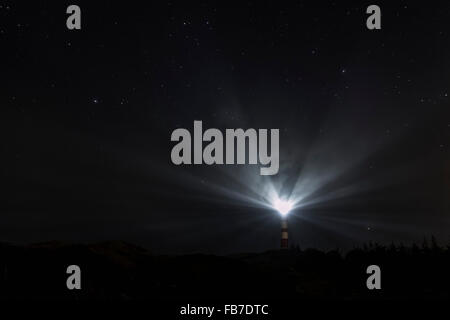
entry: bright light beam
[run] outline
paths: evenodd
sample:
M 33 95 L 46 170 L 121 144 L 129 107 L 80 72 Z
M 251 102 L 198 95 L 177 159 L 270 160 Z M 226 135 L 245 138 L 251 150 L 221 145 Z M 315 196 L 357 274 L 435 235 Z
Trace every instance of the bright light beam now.
M 279 198 L 276 198 L 273 203 L 273 207 L 284 217 L 286 216 L 293 207 L 293 203 L 289 201 L 284 200 Z

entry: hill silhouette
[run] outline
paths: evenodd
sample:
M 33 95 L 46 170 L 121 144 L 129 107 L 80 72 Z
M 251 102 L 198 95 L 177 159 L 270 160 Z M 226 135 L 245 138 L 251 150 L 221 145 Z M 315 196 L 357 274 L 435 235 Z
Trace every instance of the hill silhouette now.
M 397 299 L 416 298 L 437 299 L 450 298 L 450 248 L 437 246 L 435 239 L 421 245 L 403 246 L 370 244 L 352 250 L 344 254 L 336 250 L 327 252 L 313 249 L 292 248 L 288 250 L 275 250 L 258 253 L 245 253 L 223 256 L 200 254 L 178 255 L 155 255 L 140 247 L 121 241 L 89 244 L 75 244 L 52 242 L 21 246 L 4 243 L 0 244 L 0 299 L 47 299 L 70 300 L 111 299 L 124 300 L 145 299 L 168 300 L 199 299 L 340 299 Z M 82 290 L 69 291 L 66 287 L 66 267 L 73 264 L 79 265 L 82 272 Z M 373 264 L 380 266 L 382 274 L 382 290 L 368 290 L 366 286 L 366 268 Z

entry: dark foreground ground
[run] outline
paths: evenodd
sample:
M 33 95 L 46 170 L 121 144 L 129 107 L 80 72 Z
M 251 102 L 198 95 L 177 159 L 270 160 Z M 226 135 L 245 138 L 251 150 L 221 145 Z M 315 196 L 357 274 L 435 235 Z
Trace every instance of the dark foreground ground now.
M 199 254 L 172 256 L 153 255 L 144 249 L 122 242 L 109 242 L 86 245 L 51 243 L 23 246 L 0 244 L 0 299 L 42 299 L 81 300 L 85 299 L 118 300 L 148 299 L 155 300 L 199 301 L 262 300 L 291 299 L 359 299 L 392 300 L 409 298 L 420 299 L 448 299 L 450 295 L 450 249 L 441 247 L 431 241 L 420 246 L 405 247 L 393 246 L 386 247 L 374 245 L 352 250 L 344 255 L 336 251 L 324 252 L 312 249 L 302 250 L 295 248 L 283 251 L 269 251 L 261 253 L 248 253 L 226 256 L 219 256 Z M 73 264 L 79 265 L 82 273 L 82 290 L 69 291 L 66 287 L 66 267 Z M 368 290 L 366 286 L 366 267 L 373 264 L 381 266 L 381 290 Z

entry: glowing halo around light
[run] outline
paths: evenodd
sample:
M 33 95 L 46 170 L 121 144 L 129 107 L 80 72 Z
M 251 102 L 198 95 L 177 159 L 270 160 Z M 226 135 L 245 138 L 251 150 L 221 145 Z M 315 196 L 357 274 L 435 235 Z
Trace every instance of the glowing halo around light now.
M 291 201 L 287 201 L 279 198 L 276 198 L 273 202 L 273 208 L 277 210 L 282 216 L 287 216 L 287 214 L 291 211 L 293 207 L 293 203 Z

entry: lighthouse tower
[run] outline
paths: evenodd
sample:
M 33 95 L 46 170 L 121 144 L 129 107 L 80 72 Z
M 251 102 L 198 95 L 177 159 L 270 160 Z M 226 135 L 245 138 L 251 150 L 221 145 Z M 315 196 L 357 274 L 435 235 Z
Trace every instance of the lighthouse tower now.
M 281 218 L 281 249 L 287 249 L 288 247 L 288 236 L 287 217 L 289 212 L 293 207 L 294 205 L 292 201 L 286 200 L 288 201 L 278 198 L 277 197 L 273 203 L 273 208 L 277 210 L 280 214 Z
M 288 234 L 287 219 L 288 218 L 284 217 L 283 218 L 281 221 L 281 249 L 288 249 Z

